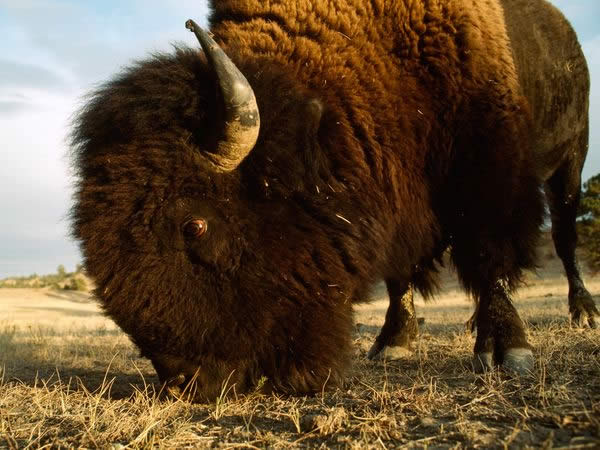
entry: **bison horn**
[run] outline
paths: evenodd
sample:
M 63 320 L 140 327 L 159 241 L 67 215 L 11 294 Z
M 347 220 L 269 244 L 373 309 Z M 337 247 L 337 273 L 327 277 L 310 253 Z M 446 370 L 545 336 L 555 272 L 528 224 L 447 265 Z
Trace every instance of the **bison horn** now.
M 260 119 L 258 107 L 254 92 L 248 81 L 231 60 L 206 31 L 201 28 L 192 20 L 188 20 L 185 27 L 195 33 L 210 64 L 216 73 L 224 101 L 225 115 L 224 137 L 218 144 L 216 154 L 208 155 L 218 170 L 225 172 L 233 171 L 250 152 L 253 148 L 257 140 L 260 127 Z

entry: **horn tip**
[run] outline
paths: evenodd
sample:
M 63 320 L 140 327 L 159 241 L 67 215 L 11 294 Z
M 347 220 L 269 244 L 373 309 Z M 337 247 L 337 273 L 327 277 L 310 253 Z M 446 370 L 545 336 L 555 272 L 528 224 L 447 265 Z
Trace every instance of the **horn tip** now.
M 197 24 L 191 19 L 188 19 L 185 23 L 185 27 L 192 32 L 195 32 L 197 28 L 199 28 Z

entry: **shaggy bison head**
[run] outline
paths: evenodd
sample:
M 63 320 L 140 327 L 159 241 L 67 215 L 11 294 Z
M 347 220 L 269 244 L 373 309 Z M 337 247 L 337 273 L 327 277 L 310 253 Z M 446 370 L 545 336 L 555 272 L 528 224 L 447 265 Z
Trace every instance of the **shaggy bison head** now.
M 172 387 L 189 388 L 199 400 L 213 399 L 227 386 L 243 393 L 259 383 L 275 391 L 303 393 L 318 391 L 339 381 L 348 359 L 352 316 L 351 302 L 361 279 L 357 230 L 350 224 L 353 212 L 335 193 L 338 186 L 328 176 L 328 163 L 318 157 L 336 136 L 330 124 L 339 120 L 313 94 L 296 84 L 283 67 L 263 67 L 261 60 L 228 50 L 229 58 L 207 34 L 188 21 L 201 43 L 205 54 L 186 49 L 138 63 L 98 90 L 89 100 L 74 124 L 73 150 L 78 182 L 72 217 L 74 234 L 81 244 L 88 272 L 96 280 L 96 293 L 108 315 L 130 336 L 143 355 L 151 360 L 161 381 Z

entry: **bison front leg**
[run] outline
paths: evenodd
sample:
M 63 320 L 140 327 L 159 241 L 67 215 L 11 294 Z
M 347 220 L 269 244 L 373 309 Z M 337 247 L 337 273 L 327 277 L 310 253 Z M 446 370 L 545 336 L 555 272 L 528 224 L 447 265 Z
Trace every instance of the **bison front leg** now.
M 440 203 L 441 213 L 451 238 L 451 258 L 463 286 L 476 298 L 478 305 L 475 321 L 477 332 L 475 348 L 475 368 L 481 371 L 500 364 L 524 374 L 533 368 L 533 352 L 526 339 L 523 325 L 506 291 L 519 287 L 524 270 L 536 267 L 536 248 L 544 210 L 535 160 L 529 145 L 529 122 L 526 112 L 528 108 L 524 100 L 514 96 L 508 91 L 503 91 L 497 83 L 489 86 L 487 102 L 474 100 L 471 104 L 471 126 L 462 128 L 456 141 L 457 161 L 444 197 Z
M 387 279 L 386 284 L 390 301 L 386 315 L 385 321 L 380 332 L 368 353 L 368 359 L 381 358 L 387 360 L 392 360 L 399 359 L 411 353 L 411 345 L 418 333 L 418 325 L 413 300 L 413 290 L 409 283 Z
M 474 367 L 477 372 L 481 372 L 491 369 L 496 365 L 501 365 L 520 374 L 527 374 L 533 371 L 534 361 L 532 347 L 527 341 L 523 324 L 505 289 L 499 281 L 488 291 L 482 294 L 475 316 L 475 324 L 477 328 L 477 336 L 474 351 Z

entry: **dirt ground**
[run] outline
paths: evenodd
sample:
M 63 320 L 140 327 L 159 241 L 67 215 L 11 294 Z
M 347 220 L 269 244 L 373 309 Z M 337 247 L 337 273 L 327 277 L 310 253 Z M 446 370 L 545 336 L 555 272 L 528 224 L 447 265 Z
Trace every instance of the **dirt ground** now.
M 413 354 L 400 361 L 388 363 L 367 361 L 366 353 L 383 321 L 388 302 L 382 285 L 373 290 L 373 302 L 356 307 L 355 361 L 344 388 L 312 397 L 282 397 L 253 394 L 232 399 L 221 398 L 211 405 L 196 405 L 160 396 L 153 369 L 109 318 L 104 317 L 90 294 L 46 289 L 0 289 L 0 448 L 79 447 L 125 448 L 176 447 L 262 448 L 266 447 L 409 448 L 600 448 L 600 331 L 572 329 L 568 321 L 567 284 L 560 265 L 551 250 L 544 251 L 542 268 L 536 275 L 532 273 L 514 301 L 528 328 L 529 340 L 535 346 L 536 372 L 532 378 L 516 378 L 500 371 L 477 376 L 470 368 L 474 337 L 465 332 L 464 323 L 471 315 L 472 305 L 459 288 L 451 271 L 443 274 L 443 289 L 437 300 L 426 304 L 417 299 L 418 315 L 425 319 Z M 600 306 L 600 281 L 588 274 L 585 282 Z

